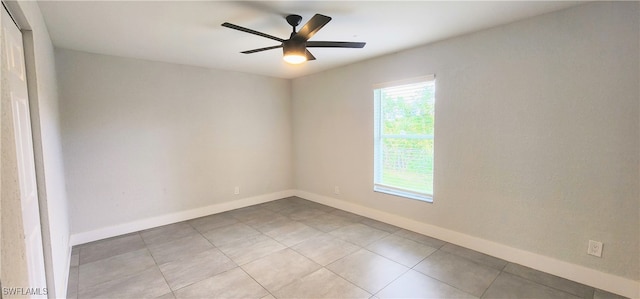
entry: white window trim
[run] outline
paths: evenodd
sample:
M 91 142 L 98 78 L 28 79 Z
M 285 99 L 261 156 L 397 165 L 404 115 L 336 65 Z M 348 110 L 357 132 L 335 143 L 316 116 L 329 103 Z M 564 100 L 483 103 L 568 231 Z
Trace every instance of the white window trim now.
M 382 136 L 380 121 L 381 115 L 380 106 L 380 97 L 375 94 L 376 90 L 382 89 L 388 87 L 418 83 L 435 80 L 435 74 L 407 79 L 374 84 L 373 86 L 374 94 L 374 153 L 379 152 L 380 150 L 380 143 L 379 141 Z M 379 171 L 375 171 L 382 163 L 383 155 L 374 155 L 374 192 L 378 192 L 401 197 L 423 201 L 424 202 L 433 203 L 434 196 L 431 194 L 405 190 L 382 184 L 376 183 L 381 181 L 380 177 L 382 173 Z M 415 134 L 413 137 L 421 139 L 434 139 L 434 134 L 432 135 Z M 387 135 L 388 138 L 394 135 Z M 408 136 L 402 136 L 405 138 Z
M 378 83 L 373 85 L 373 89 L 379 89 L 383 88 L 396 86 L 400 85 L 404 85 L 423 82 L 428 81 L 432 81 L 436 78 L 435 74 L 431 74 L 431 75 L 416 77 L 400 80 Z

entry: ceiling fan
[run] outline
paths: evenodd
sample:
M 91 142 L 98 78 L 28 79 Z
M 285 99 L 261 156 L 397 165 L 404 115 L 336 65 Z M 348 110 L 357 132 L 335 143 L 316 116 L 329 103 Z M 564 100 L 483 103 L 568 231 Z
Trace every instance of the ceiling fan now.
M 280 45 L 267 47 L 244 51 L 240 53 L 248 54 L 280 48 L 283 48 L 284 55 L 283 58 L 286 62 L 297 64 L 316 59 L 307 49 L 314 47 L 345 48 L 363 48 L 366 43 L 362 42 L 321 41 L 310 41 L 308 40 L 332 19 L 327 16 L 319 14 L 315 14 L 300 30 L 296 32 L 296 27 L 301 23 L 302 17 L 299 15 L 288 15 L 286 18 L 288 24 L 292 26 L 292 32 L 289 39 L 283 39 L 267 34 L 243 27 L 226 22 L 221 26 L 253 34 L 274 40 L 280 42 Z

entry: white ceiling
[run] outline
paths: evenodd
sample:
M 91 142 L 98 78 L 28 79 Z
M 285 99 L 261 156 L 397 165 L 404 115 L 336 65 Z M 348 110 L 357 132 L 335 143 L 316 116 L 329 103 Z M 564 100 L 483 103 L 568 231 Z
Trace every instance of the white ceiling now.
M 54 44 L 58 47 L 96 53 L 245 72 L 284 78 L 293 78 L 448 38 L 577 5 L 580 1 L 549 2 L 543 1 L 454 2 L 398 1 L 163 1 L 40 1 L 40 7 Z M 292 29 L 283 18 L 288 14 L 303 15 L 303 24 L 316 13 L 324 14 L 334 18 L 310 40 L 351 41 L 363 41 L 368 43 L 363 49 L 344 49 L 316 48 L 310 49 L 317 59 L 300 65 L 288 65 L 281 59 L 283 50 L 279 49 L 252 54 L 241 54 L 240 51 L 275 45 L 276 41 L 219 26 L 224 21 L 287 39 Z

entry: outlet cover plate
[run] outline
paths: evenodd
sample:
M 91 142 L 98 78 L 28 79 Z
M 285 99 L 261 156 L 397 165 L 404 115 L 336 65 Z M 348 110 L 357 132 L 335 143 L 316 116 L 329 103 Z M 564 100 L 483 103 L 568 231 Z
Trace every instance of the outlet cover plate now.
M 593 240 L 589 240 L 589 243 L 587 252 L 590 256 L 591 255 L 598 257 L 602 257 L 603 243 L 601 242 L 595 241 Z

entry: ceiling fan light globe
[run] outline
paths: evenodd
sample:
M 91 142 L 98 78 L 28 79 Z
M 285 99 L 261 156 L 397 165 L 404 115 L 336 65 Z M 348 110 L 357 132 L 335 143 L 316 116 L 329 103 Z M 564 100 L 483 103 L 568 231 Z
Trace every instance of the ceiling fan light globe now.
M 301 55 L 297 54 L 290 54 L 286 55 L 286 53 L 283 57 L 283 60 L 288 63 L 293 64 L 300 64 L 306 61 L 308 61 L 307 60 L 306 56 Z
M 290 40 L 283 41 L 283 59 L 287 62 L 291 64 L 299 64 L 307 61 L 306 53 L 306 49 L 304 41 Z

